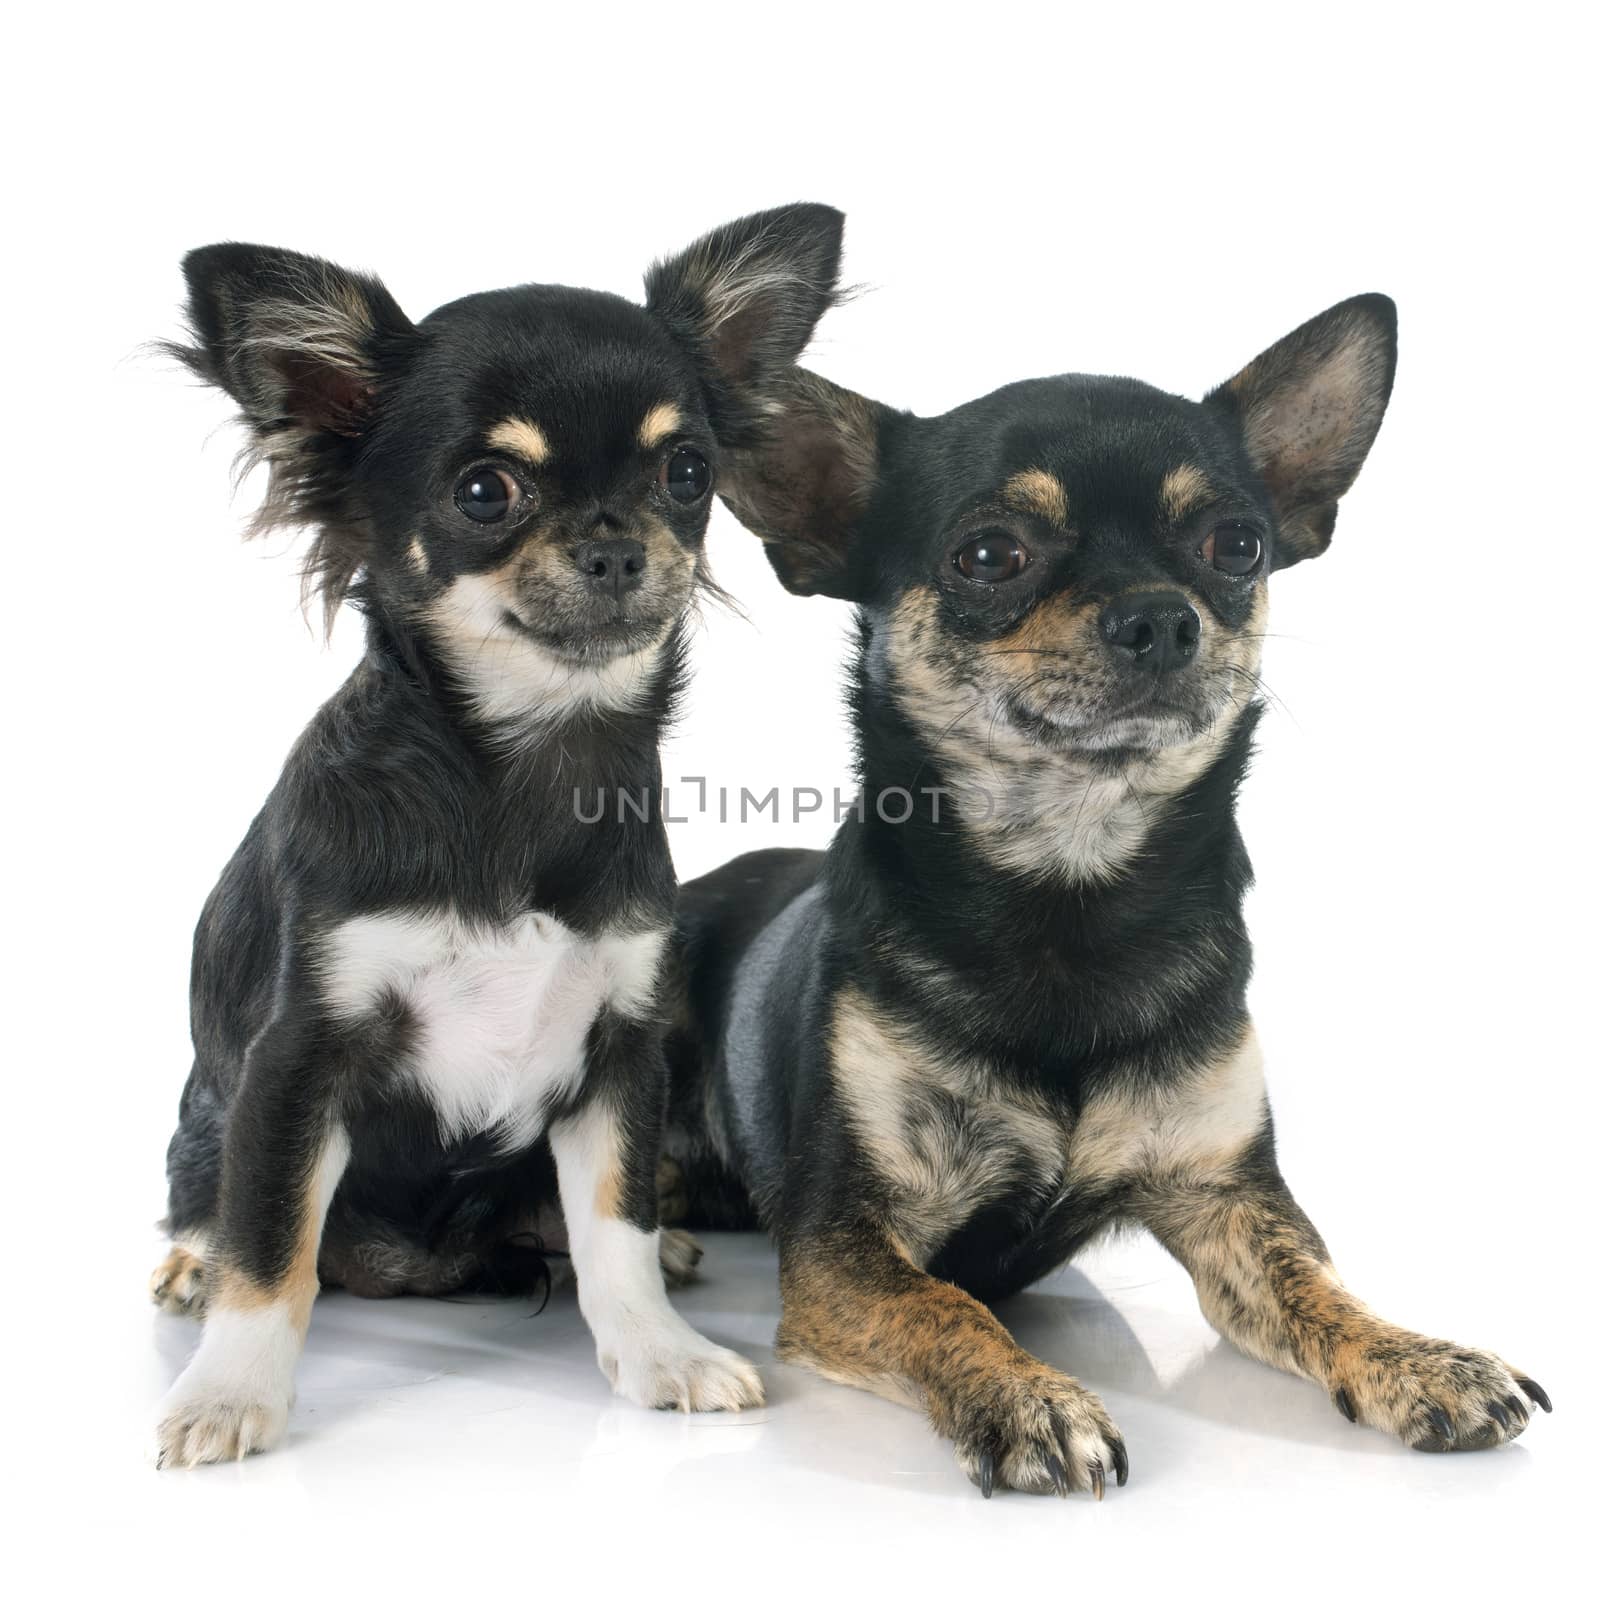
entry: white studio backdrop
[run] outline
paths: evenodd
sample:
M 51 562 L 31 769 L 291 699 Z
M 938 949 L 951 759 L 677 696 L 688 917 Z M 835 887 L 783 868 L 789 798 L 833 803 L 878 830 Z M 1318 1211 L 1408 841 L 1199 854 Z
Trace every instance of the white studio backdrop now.
M 66 1495 L 74 1460 L 116 1461 L 94 1478 L 112 1515 L 136 1450 L 125 1355 L 96 1338 L 96 1306 L 141 1295 L 187 1049 L 187 942 L 201 903 L 307 719 L 359 656 L 360 624 L 346 615 L 326 649 L 299 614 L 293 546 L 238 542 L 259 482 L 231 494 L 229 406 L 143 349 L 176 331 L 182 252 L 221 237 L 287 245 L 378 272 L 413 316 L 464 293 L 531 278 L 637 293 L 647 262 L 723 220 L 790 199 L 826 200 L 848 212 L 845 277 L 867 291 L 826 319 L 809 360 L 828 377 L 896 405 L 934 413 L 1018 377 L 1069 370 L 1126 373 L 1196 396 L 1309 316 L 1347 295 L 1378 288 L 1399 302 L 1401 359 L 1390 412 L 1326 557 L 1275 579 L 1264 675 L 1273 695 L 1242 817 L 1260 883 L 1248 906 L 1259 958 L 1252 1002 L 1264 1036 L 1286 1172 L 1358 1289 L 1398 1320 L 1419 1300 L 1455 1308 L 1437 1334 L 1504 1346 L 1556 1395 L 1522 1448 L 1553 1452 L 1588 1408 L 1573 1327 L 1588 1270 L 1576 1251 L 1592 1145 L 1593 791 L 1594 314 L 1589 19 L 1537 4 L 1491 22 L 1469 9 L 1130 7 L 1109 18 L 999 5 L 951 14 L 853 7 L 638 8 L 140 8 L 7 23 L 11 339 L 5 439 L 13 538 L 8 574 L 11 1163 L 24 1400 Z M 665 771 L 732 789 L 849 788 L 841 667 L 851 631 L 846 607 L 784 594 L 751 537 L 719 507 L 709 536 L 713 568 L 744 614 L 708 610 L 694 643 L 694 680 Z M 761 844 L 824 844 L 829 816 L 720 822 L 712 810 L 672 827 L 682 877 Z

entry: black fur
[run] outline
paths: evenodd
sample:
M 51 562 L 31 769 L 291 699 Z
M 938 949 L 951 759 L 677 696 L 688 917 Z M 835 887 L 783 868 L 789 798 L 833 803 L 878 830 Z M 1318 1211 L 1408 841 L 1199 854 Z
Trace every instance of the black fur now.
M 849 682 L 862 795 L 826 852 L 759 851 L 683 887 L 679 904 L 670 1150 L 691 1226 L 759 1219 L 777 1238 L 784 1291 L 778 1353 L 865 1387 L 912 1388 L 986 1496 L 997 1482 L 1044 1492 L 1126 1478 L 1127 1452 L 1094 1396 L 1025 1355 L 979 1303 L 1023 1289 L 1113 1224 L 1142 1221 L 1191 1268 L 1213 1321 L 1246 1350 L 1323 1382 L 1339 1406 L 1426 1449 L 1448 1448 L 1453 1408 L 1464 1449 L 1514 1436 L 1527 1383 L 1496 1359 L 1380 1324 L 1328 1273 L 1326 1248 L 1279 1176 L 1244 1005 L 1252 958 L 1241 906 L 1252 875 L 1234 811 L 1261 708 L 1257 670 L 1268 574 L 1320 553 L 1381 421 L 1395 370 L 1394 306 L 1368 295 L 1314 318 L 1198 404 L 1125 379 L 1062 377 L 1015 384 L 938 418 L 901 414 L 797 370 L 768 432 L 732 456 L 720 488 L 792 591 L 854 600 L 861 630 Z M 1229 1129 L 1212 1153 L 1210 1111 Z
M 999 642 L 1052 603 L 1089 622 L 1054 655 L 1096 694 L 1081 735 L 1047 725 L 1003 682 L 995 716 L 1014 723 L 1042 757 L 1113 773 L 1150 755 L 1147 739 L 1086 740 L 1116 721 L 1127 680 L 1093 623 L 1125 593 L 1167 587 L 1194 599 L 1209 635 L 1246 637 L 1255 593 L 1270 569 L 1298 558 L 1277 544 L 1281 505 L 1299 511 L 1303 478 L 1276 473 L 1292 504 L 1269 488 L 1277 458 L 1250 434 L 1240 384 L 1264 405 L 1268 371 L 1281 406 L 1291 390 L 1339 445 L 1313 485 L 1311 504 L 1336 501 L 1358 470 L 1387 401 L 1394 366 L 1393 305 L 1370 295 L 1326 312 L 1197 405 L 1127 379 L 1064 377 L 1020 382 L 931 420 L 892 411 L 799 370 L 788 378 L 786 411 L 768 438 L 736 456 L 720 490 L 766 541 L 774 566 L 792 589 L 856 600 L 860 625 L 849 690 L 863 796 L 825 854 L 772 850 L 741 858 L 682 889 L 678 929 L 689 1024 L 671 1042 L 679 1108 L 699 1105 L 707 1073 L 719 1145 L 694 1118 L 681 1115 L 670 1136 L 697 1155 L 685 1172 L 692 1193 L 743 1184 L 779 1239 L 813 1230 L 865 1200 L 877 1177 L 843 1128 L 827 1066 L 827 1016 L 846 980 L 889 1016 L 910 1017 L 954 1054 L 1058 1103 L 1067 1118 L 1104 1087 L 1181 1076 L 1237 1038 L 1252 960 L 1241 907 L 1252 873 L 1233 813 L 1259 713 L 1254 678 L 1198 667 L 1171 676 L 1159 692 L 1180 724 L 1179 744 L 1226 710 L 1229 730 L 1193 781 L 1153 812 L 1137 854 L 1109 878 L 1067 882 L 1045 870 L 997 870 L 952 802 L 952 752 L 981 748 L 996 732 L 989 713 L 930 729 L 882 651 L 898 605 L 919 590 L 933 594 L 936 619 L 916 648 L 929 662 L 957 656 L 976 675 L 985 661 L 962 653 Z M 1068 1208 L 1029 1192 L 1020 1174 L 1016 1191 L 941 1247 L 938 1272 L 984 1295 L 1010 1292 L 1052 1268 L 1115 1215 L 1114 1196 L 1076 1197 Z M 822 897 L 760 1003 L 769 1023 L 762 1057 L 730 1066 L 721 1041 L 741 955 L 788 902 L 816 882 Z M 1034 554 L 1022 577 L 987 587 L 962 578 L 951 557 L 976 530 L 1016 529 Z M 1219 525 L 1253 529 L 1266 546 L 1259 571 L 1242 580 L 1207 567 L 1195 551 Z M 1063 529 L 1003 504 L 1005 484 L 1031 467 L 1054 476 L 1070 509 Z M 1195 469 L 1208 485 L 1200 502 L 1175 519 L 1162 514 L 1161 487 L 1176 469 Z M 1365 381 L 1333 396 L 1315 391 L 1320 367 L 1348 345 Z M 737 1071 L 763 1110 L 744 1147 L 729 1104 Z M 712 1153 L 734 1151 L 731 1173 Z
M 662 463 L 686 447 L 716 467 L 724 429 L 737 435 L 831 299 L 843 219 L 825 207 L 799 206 L 743 220 L 652 269 L 647 306 L 584 290 L 534 286 L 473 295 L 412 324 L 379 282 L 291 252 L 226 243 L 186 258 L 192 342 L 178 351 L 190 368 L 239 402 L 252 457 L 271 464 L 271 484 L 259 525 L 307 524 L 313 535 L 306 575 L 332 614 L 347 593 L 365 617 L 367 652 L 349 680 L 312 722 L 206 905 L 196 933 L 191 996 L 195 1061 L 168 1156 L 171 1232 L 208 1237 L 208 1258 L 266 1288 L 281 1279 L 294 1246 L 311 1162 L 330 1120 L 347 1131 L 353 1151 L 323 1232 L 322 1277 L 369 1294 L 530 1285 L 542 1276 L 526 1219 L 556 1195 L 547 1140 L 508 1149 L 493 1127 L 451 1136 L 406 1073 L 417 1021 L 400 997 L 355 1021 L 332 1013 L 325 995 L 324 940 L 351 916 L 443 912 L 482 929 L 539 911 L 584 938 L 664 924 L 676 890 L 659 809 L 578 822 L 574 794 L 660 792 L 657 741 L 683 677 L 683 614 L 707 579 L 701 554 L 710 495 L 685 505 L 666 492 Z M 621 1212 L 639 1228 L 655 1228 L 655 1155 L 666 1085 L 657 1026 L 602 1012 L 592 1023 L 580 1087 L 541 1109 L 545 1125 L 599 1095 L 615 1108 L 629 1144 Z M 566 665 L 551 695 L 645 649 L 652 664 L 627 702 L 541 707 L 484 709 L 482 653 L 449 606 L 464 579 L 503 582 L 503 614 L 476 618 L 496 649 L 540 651 Z M 628 534 L 649 544 L 649 566 L 637 590 L 597 593 L 572 560 L 584 539 Z M 521 498 L 500 524 L 479 525 L 459 508 L 457 488 L 482 469 L 508 476 Z M 736 370 L 719 368 L 711 322 L 717 296 L 737 295 L 746 341 Z M 549 437 L 549 458 L 541 466 L 490 437 L 505 419 L 534 419 Z M 641 417 L 662 402 L 678 413 L 667 440 L 642 448 Z

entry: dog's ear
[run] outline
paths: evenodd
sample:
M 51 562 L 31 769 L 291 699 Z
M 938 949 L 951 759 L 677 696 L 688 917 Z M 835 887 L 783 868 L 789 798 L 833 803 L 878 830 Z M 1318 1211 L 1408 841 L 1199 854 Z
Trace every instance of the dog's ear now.
M 854 601 L 867 597 L 855 538 L 878 478 L 885 425 L 895 412 L 799 367 L 790 367 L 773 381 L 760 437 L 749 446 L 725 452 L 718 492 L 741 522 L 764 540 L 767 557 L 785 587 L 800 595 L 820 594 Z
M 411 324 L 380 281 L 292 251 L 229 243 L 199 248 L 185 256 L 183 270 L 189 291 L 188 316 L 195 344 L 180 354 L 199 376 L 225 390 L 239 404 L 247 422 L 259 434 L 293 430 L 355 438 L 362 433 L 376 397 L 384 344 L 411 333 Z
M 820 317 L 836 301 L 844 225 L 843 213 L 821 204 L 797 204 L 754 214 L 707 234 L 679 254 L 654 265 L 646 275 L 646 306 L 696 355 L 710 394 L 713 421 L 723 444 L 742 443 L 767 406 L 773 385 L 802 353 Z
M 1296 329 L 1210 394 L 1204 403 L 1236 416 L 1248 454 L 1271 495 L 1279 524 L 1273 559 L 1274 569 L 1323 553 L 1330 543 L 1339 501 L 1354 481 L 1378 432 L 1393 382 L 1396 359 L 1396 309 L 1388 297 L 1371 293 L 1342 302 Z
M 308 592 L 321 592 L 329 622 L 366 556 L 366 526 L 348 491 L 348 475 L 381 397 L 383 375 L 409 340 L 413 327 L 380 281 L 293 251 L 226 242 L 197 249 L 183 259 L 191 342 L 167 347 L 198 377 L 222 389 L 238 403 L 250 436 L 245 461 L 266 461 L 271 469 L 268 492 L 250 530 L 254 534 L 277 526 L 311 525 L 317 532 L 304 569 Z

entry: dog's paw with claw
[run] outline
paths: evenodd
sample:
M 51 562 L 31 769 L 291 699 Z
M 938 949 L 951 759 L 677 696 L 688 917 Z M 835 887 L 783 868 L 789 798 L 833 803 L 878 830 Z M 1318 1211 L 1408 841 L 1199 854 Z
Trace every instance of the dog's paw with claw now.
M 206 1297 L 206 1278 L 204 1265 L 200 1257 L 182 1246 L 175 1244 L 151 1277 L 149 1287 L 152 1300 L 164 1309 L 182 1315 L 203 1316 Z
M 1375 1337 L 1339 1363 L 1328 1389 L 1336 1407 L 1353 1423 L 1366 1423 L 1395 1435 L 1415 1449 L 1431 1453 L 1478 1450 L 1508 1442 L 1521 1434 L 1530 1421 L 1529 1401 L 1549 1413 L 1552 1405 L 1542 1386 L 1489 1353 L 1398 1331 L 1391 1336 Z
M 199 1393 L 171 1398 L 157 1430 L 156 1459 L 157 1468 L 179 1467 L 190 1468 L 213 1463 L 244 1460 L 248 1455 L 273 1448 L 286 1431 L 290 1408 L 289 1397 L 273 1398 L 250 1394 Z
M 1128 1457 L 1123 1440 L 1098 1398 L 1074 1380 L 1040 1364 L 987 1378 L 956 1406 L 950 1421 L 959 1464 L 987 1499 L 997 1484 L 1025 1492 L 1066 1494 L 1072 1490 L 1086 1490 L 1101 1500 L 1108 1474 L 1121 1486 L 1128 1479 Z
M 753 1365 L 742 1357 L 705 1339 L 684 1323 L 637 1329 L 627 1341 L 601 1346 L 598 1363 L 617 1394 L 648 1408 L 703 1412 L 736 1411 L 764 1404 L 763 1382 Z

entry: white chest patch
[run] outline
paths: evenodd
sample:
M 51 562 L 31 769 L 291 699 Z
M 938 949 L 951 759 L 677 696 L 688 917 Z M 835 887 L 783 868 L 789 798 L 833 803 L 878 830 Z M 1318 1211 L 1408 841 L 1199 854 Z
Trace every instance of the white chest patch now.
M 548 1101 L 579 1082 L 589 1026 L 604 1005 L 635 1018 L 648 1013 L 666 929 L 583 938 L 549 915 L 530 913 L 500 925 L 469 924 L 450 912 L 356 917 L 338 926 L 324 943 L 323 990 L 336 1015 L 355 1019 L 383 1004 L 404 1004 L 416 1030 L 407 1068 L 434 1106 L 446 1133 L 455 1138 L 493 1130 L 508 1149 L 525 1145 L 539 1134 Z

